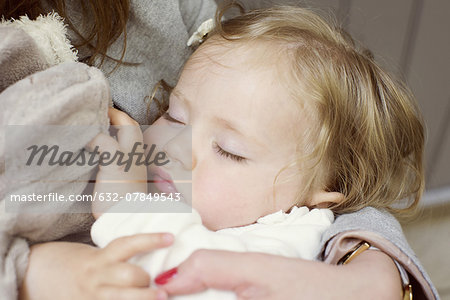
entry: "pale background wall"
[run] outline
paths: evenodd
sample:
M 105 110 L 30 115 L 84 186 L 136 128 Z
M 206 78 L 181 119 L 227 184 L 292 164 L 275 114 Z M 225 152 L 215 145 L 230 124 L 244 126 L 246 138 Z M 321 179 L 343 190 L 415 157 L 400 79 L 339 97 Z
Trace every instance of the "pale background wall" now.
M 240 0 L 249 9 L 278 4 L 291 4 L 321 9 L 324 14 L 333 13 L 346 30 L 355 38 L 363 43 L 375 54 L 375 58 L 390 70 L 403 78 L 413 90 L 424 116 L 427 129 L 426 158 L 427 190 L 423 200 L 424 211 L 415 221 L 404 225 L 405 235 L 428 271 L 438 289 L 442 299 L 450 300 L 450 149 L 450 0 L 297 0 Z

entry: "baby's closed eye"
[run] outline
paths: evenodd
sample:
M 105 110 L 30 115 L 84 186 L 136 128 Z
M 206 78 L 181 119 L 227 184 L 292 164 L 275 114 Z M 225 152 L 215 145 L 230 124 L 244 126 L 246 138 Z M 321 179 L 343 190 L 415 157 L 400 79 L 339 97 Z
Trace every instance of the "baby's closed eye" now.
M 228 158 L 238 162 L 246 162 L 247 160 L 248 159 L 244 157 L 236 154 L 231 153 L 225 150 L 216 143 L 214 141 L 213 145 L 213 149 L 220 155 L 226 158 Z

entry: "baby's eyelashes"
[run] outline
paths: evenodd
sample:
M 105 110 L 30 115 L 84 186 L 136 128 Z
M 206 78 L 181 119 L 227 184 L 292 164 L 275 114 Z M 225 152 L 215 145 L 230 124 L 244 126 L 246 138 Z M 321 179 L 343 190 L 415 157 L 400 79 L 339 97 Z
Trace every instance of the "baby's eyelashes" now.
M 220 146 L 217 142 L 213 142 L 212 147 L 214 151 L 222 157 L 229 159 L 233 161 L 243 163 L 248 161 L 248 158 L 245 157 L 241 155 L 236 154 L 226 150 Z M 186 125 L 186 123 L 173 116 L 168 112 L 170 111 L 167 111 L 161 116 L 170 123 L 177 125 L 177 126 Z
M 221 148 L 217 143 L 213 143 L 213 147 L 216 152 L 220 155 L 226 158 L 228 158 L 237 162 L 245 162 L 248 160 L 245 157 L 228 152 Z

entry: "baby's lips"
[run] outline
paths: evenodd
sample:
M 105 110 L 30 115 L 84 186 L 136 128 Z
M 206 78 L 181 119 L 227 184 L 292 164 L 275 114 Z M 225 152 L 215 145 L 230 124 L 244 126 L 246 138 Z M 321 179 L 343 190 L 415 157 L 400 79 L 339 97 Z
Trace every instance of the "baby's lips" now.
M 154 167 L 149 170 L 149 174 L 151 178 L 155 176 L 157 176 L 164 180 L 169 182 L 173 182 L 171 175 L 164 170 L 160 167 Z

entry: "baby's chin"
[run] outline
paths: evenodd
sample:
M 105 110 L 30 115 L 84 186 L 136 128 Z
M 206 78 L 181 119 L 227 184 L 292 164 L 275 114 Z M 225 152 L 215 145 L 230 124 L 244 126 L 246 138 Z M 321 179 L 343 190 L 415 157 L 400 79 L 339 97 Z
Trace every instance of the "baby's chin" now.
M 219 217 L 214 218 L 210 217 L 206 217 L 204 218 L 201 213 L 200 214 L 202 218 L 202 224 L 208 229 L 212 231 L 217 231 L 228 228 L 233 228 L 247 226 L 252 224 L 256 222 L 256 220 L 248 221 L 250 220 L 238 220 L 234 219 L 224 220 L 219 220 Z
M 203 225 L 209 230 L 214 231 L 218 231 L 222 229 L 229 228 L 231 227 L 227 226 L 226 226 L 222 224 L 218 224 L 207 222 L 203 222 Z

